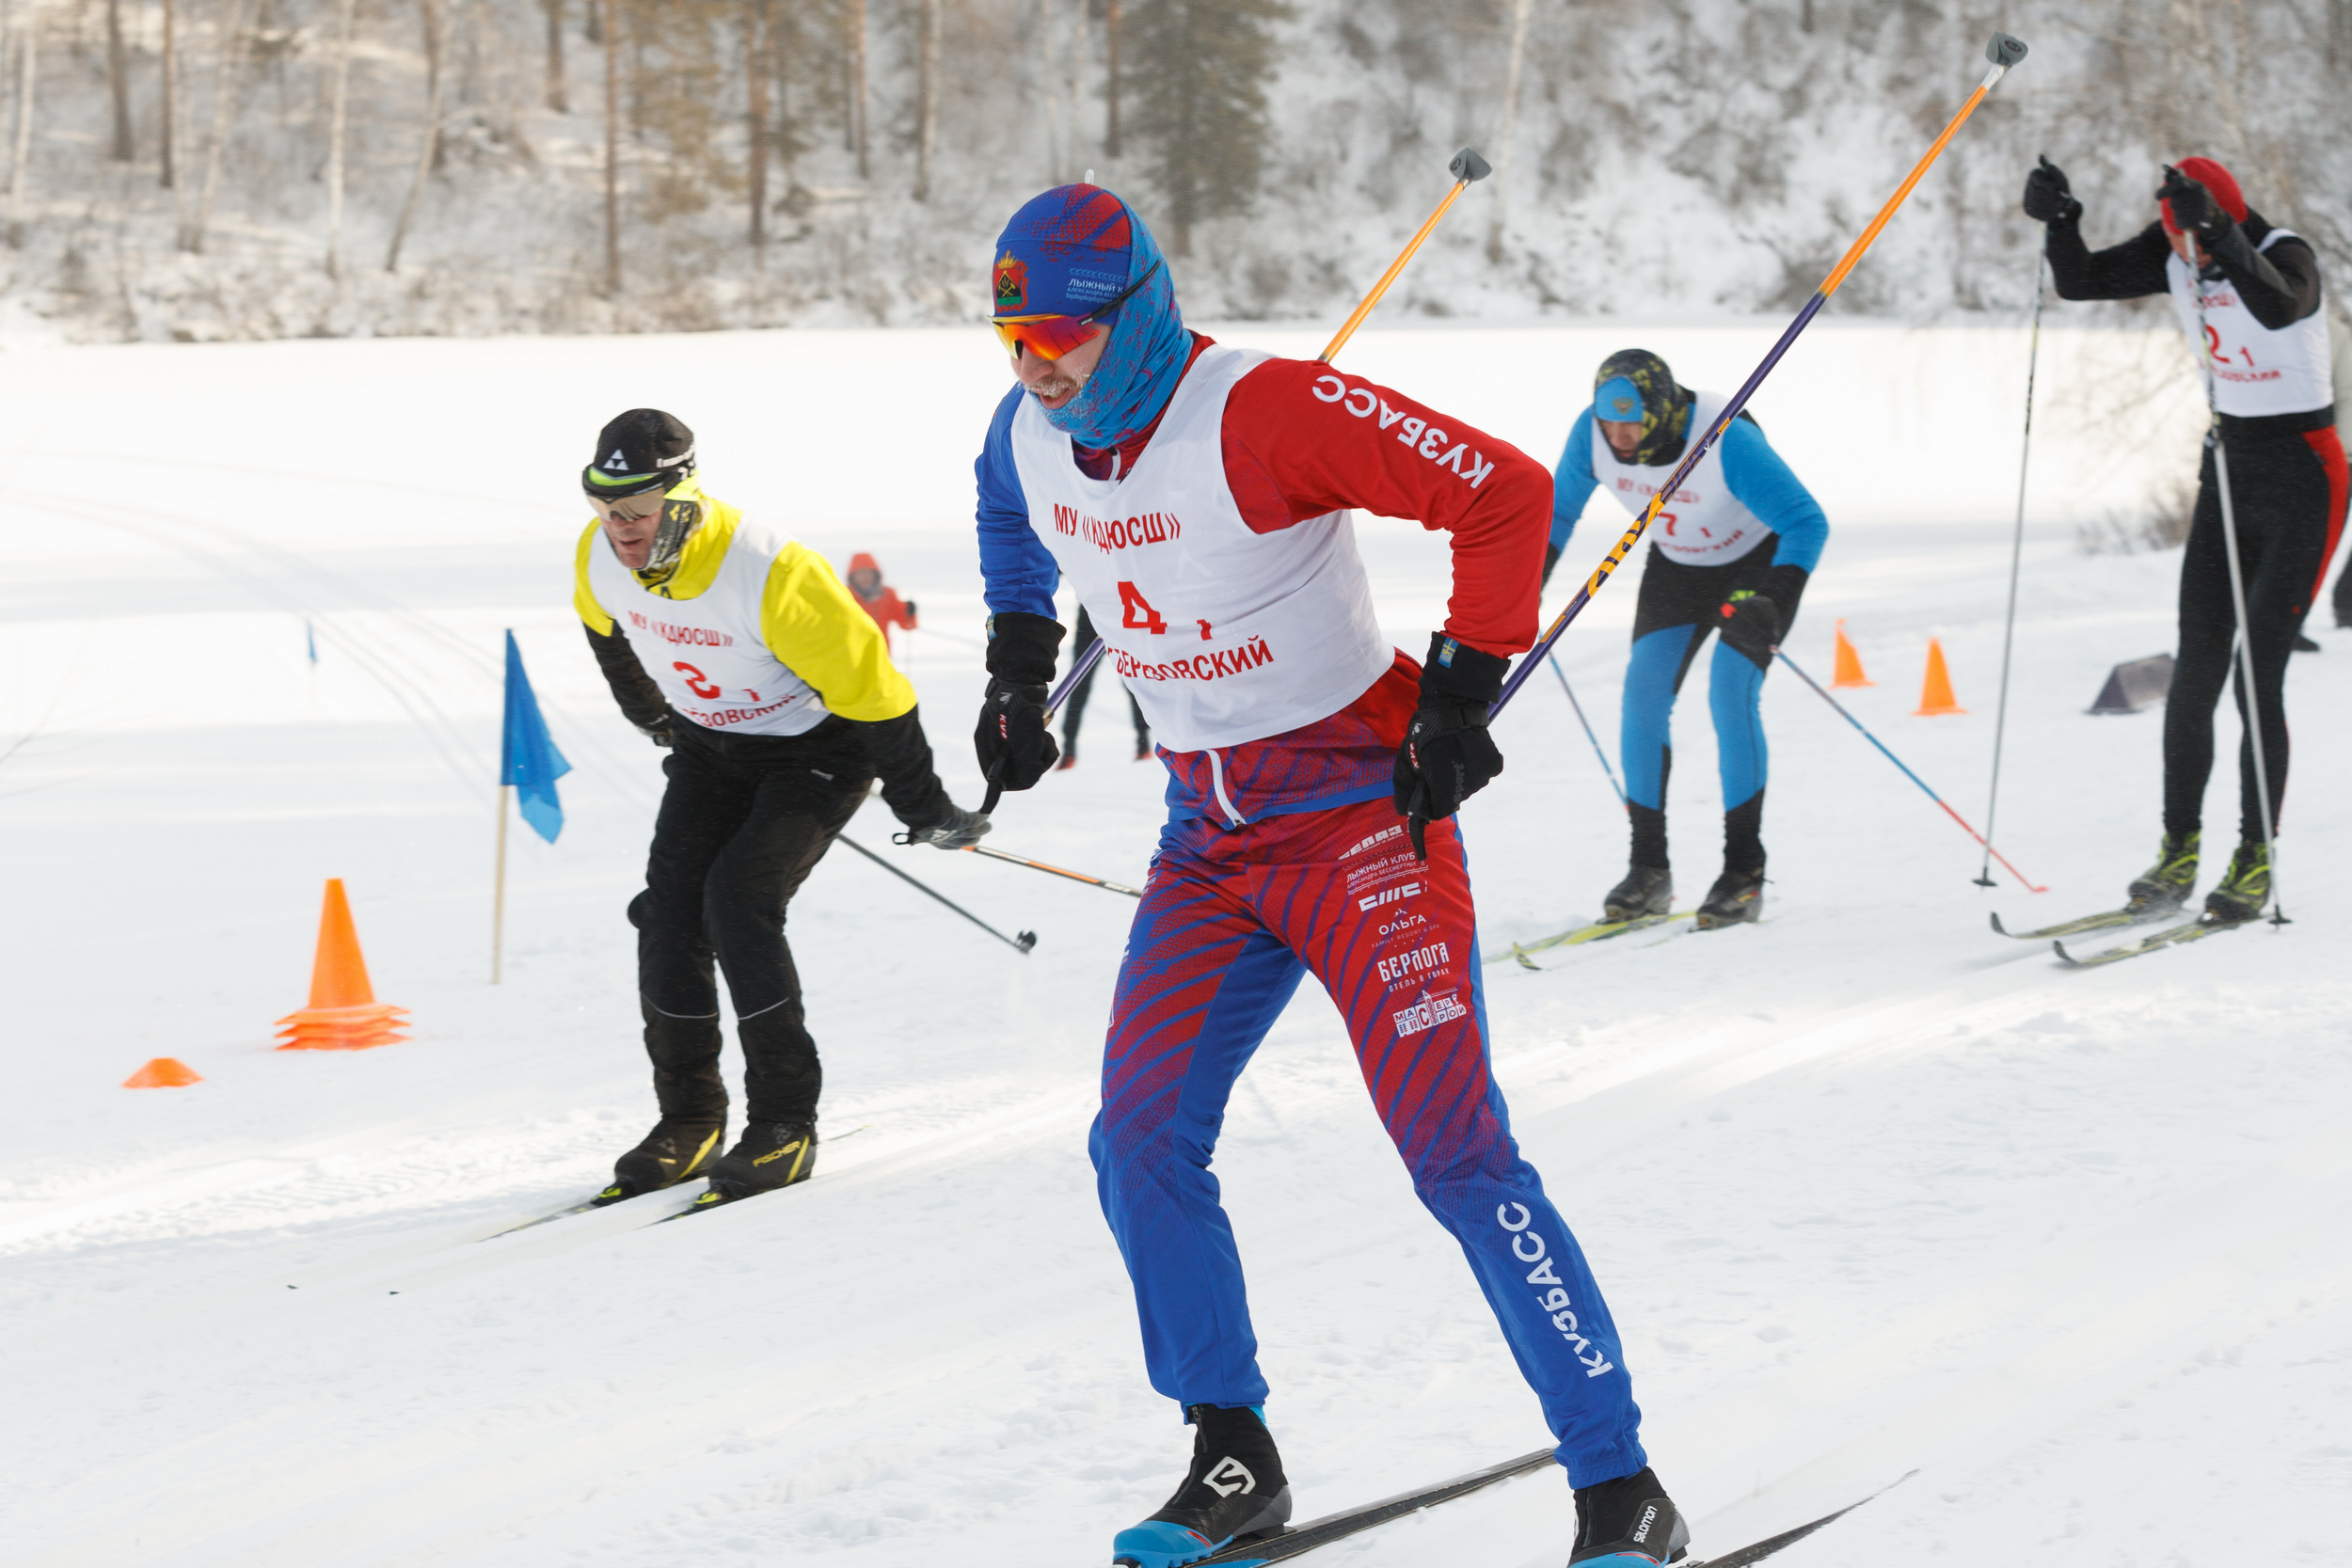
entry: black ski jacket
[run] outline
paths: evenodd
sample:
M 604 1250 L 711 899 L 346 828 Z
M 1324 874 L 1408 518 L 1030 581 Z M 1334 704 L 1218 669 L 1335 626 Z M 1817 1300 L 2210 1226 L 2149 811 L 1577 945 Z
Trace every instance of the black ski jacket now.
M 2256 248 L 2274 227 L 2250 208 L 2244 223 L 2233 223 L 2208 246 L 2207 277 L 2224 276 L 2234 285 L 2249 309 L 2264 326 L 2275 331 L 2311 315 L 2321 307 L 2322 284 L 2317 258 L 2310 245 L 2297 235 L 2282 238 L 2265 252 Z M 2160 223 L 2153 223 L 2129 241 L 2093 253 L 2081 239 L 2079 215 L 2047 225 L 2046 249 L 2058 295 L 2066 300 L 2126 299 L 2169 293 L 2167 262 L 2172 252 Z

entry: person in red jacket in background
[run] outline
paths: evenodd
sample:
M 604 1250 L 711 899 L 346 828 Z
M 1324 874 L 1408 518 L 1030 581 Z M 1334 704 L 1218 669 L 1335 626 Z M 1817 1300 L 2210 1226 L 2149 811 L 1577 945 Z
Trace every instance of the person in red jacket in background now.
M 919 629 L 914 602 L 900 599 L 895 590 L 884 585 L 876 557 L 863 552 L 853 555 L 844 580 L 860 605 L 882 630 L 886 647 L 890 641 L 890 628 L 898 626 L 907 630 Z
M 1091 1149 L 1102 1205 L 1133 1281 L 1150 1381 L 1196 1428 L 1190 1470 L 1166 1506 L 1113 1540 L 1114 1564 L 1178 1568 L 1284 1525 L 1292 1499 L 1271 1431 L 1237 1245 L 1210 1166 L 1227 1099 L 1262 1038 L 1311 972 L 1341 1010 L 1373 1099 L 1424 1204 L 1459 1243 L 1542 1410 L 1575 1496 L 1574 1564 L 1656 1568 L 1682 1551 L 1689 1532 L 1645 1459 L 1618 1333 L 1576 1240 L 1514 1142 L 1490 1059 L 1469 870 L 1455 809 L 1503 768 L 1486 723 L 1512 655 L 1533 645 L 1553 489 L 1546 467 L 1457 420 L 1333 366 L 1226 348 L 1184 327 L 1163 258 L 1143 222 L 1113 193 L 1083 183 L 1047 191 L 1017 213 L 995 245 L 993 321 L 1018 378 L 998 405 L 975 470 L 992 676 L 975 741 L 982 772 L 1011 791 L 1033 787 L 1058 756 L 1045 709 L 1062 635 L 1053 594 L 1065 576 L 1158 740 L 1170 808 L 1116 981 Z M 1454 565 L 1449 614 L 1421 664 L 1381 631 L 1352 531 L 1358 508 L 1447 533 Z

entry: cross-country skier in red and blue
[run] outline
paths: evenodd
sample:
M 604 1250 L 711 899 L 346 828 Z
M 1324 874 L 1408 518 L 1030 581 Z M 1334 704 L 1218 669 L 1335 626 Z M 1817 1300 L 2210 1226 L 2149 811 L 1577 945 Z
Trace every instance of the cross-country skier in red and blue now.
M 1459 1243 L 1541 1407 L 1575 1494 L 1574 1564 L 1656 1565 L 1682 1549 L 1688 1531 L 1645 1460 L 1618 1334 L 1577 1243 L 1516 1147 L 1491 1068 L 1468 867 L 1454 812 L 1503 766 L 1485 723 L 1512 653 L 1531 646 L 1551 490 L 1542 466 L 1458 420 L 1329 365 L 1223 348 L 1184 327 L 1161 253 L 1140 219 L 1115 195 L 1083 183 L 1051 190 L 1020 209 L 998 240 L 993 270 L 996 325 L 1020 380 L 998 407 L 977 464 L 979 546 L 992 623 L 978 760 L 1009 789 L 1030 788 L 1057 756 L 1043 712 L 1061 636 L 1052 594 L 1066 577 L 1143 707 L 1169 770 L 1169 812 L 1116 986 L 1092 1151 L 1102 1204 L 1134 1282 L 1150 1379 L 1196 1429 L 1191 1468 L 1167 1505 L 1114 1540 L 1116 1563 L 1173 1568 L 1287 1520 L 1291 1496 L 1271 1433 L 1237 1246 L 1209 1167 L 1226 1100 L 1260 1041 L 1310 972 L 1345 1016 L 1370 1092 L 1425 1205 Z M 1354 507 L 1451 534 L 1454 598 L 1424 668 L 1381 636 L 1353 535 Z M 1406 810 L 1427 824 L 1425 862 L 1414 853 Z
M 1664 806 L 1672 759 L 1669 724 L 1676 696 L 1711 629 L 1721 633 L 1708 676 L 1724 811 L 1724 868 L 1695 913 L 1701 929 L 1755 920 L 1760 914 L 1766 858 L 1760 836 L 1769 754 L 1760 715 L 1761 684 L 1827 540 L 1826 515 L 1743 410 L 1655 519 L 1637 603 L 1622 706 L 1621 747 L 1632 841 L 1628 874 L 1603 899 L 1605 920 L 1617 921 L 1666 914 L 1673 897 Z M 1547 579 L 1595 488 L 1604 488 L 1630 513 L 1640 515 L 1693 439 L 1720 417 L 1724 398 L 1679 387 L 1659 355 L 1633 348 L 1609 356 L 1597 372 L 1594 402 L 1574 423 L 1556 471 Z

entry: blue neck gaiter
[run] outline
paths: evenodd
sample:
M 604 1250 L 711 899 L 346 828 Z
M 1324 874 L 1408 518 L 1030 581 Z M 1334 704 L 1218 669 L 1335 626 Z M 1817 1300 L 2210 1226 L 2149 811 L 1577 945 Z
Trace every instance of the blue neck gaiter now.
M 1075 399 L 1060 409 L 1041 409 L 1048 420 L 1084 448 L 1112 447 L 1147 428 L 1166 405 L 1190 357 L 1191 340 L 1184 325 L 1161 250 L 1144 224 L 1120 198 L 1094 185 L 1073 184 L 1056 188 L 1034 198 L 1016 213 L 998 239 L 993 281 L 997 314 L 1087 313 L 1148 274 L 1149 281 L 1101 319 L 1109 335 L 1098 365 Z

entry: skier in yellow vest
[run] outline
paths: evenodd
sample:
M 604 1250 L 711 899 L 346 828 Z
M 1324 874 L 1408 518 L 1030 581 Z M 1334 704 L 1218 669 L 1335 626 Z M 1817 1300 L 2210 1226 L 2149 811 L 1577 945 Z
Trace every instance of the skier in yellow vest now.
M 783 928 L 787 902 L 864 800 L 875 776 L 910 841 L 960 850 L 988 832 L 989 818 L 955 806 L 935 774 L 911 684 L 890 660 L 883 634 L 819 555 L 700 490 L 692 433 L 669 413 L 635 408 L 606 425 L 581 482 L 596 515 L 578 543 L 575 605 L 622 713 L 671 754 L 644 889 L 628 906 L 638 934 L 641 1001 L 660 1116 L 651 1133 L 617 1162 L 606 1203 L 704 1175 L 720 1202 L 802 1181 L 813 1173 L 820 1069 Z M 724 972 L 745 1060 L 746 1124 L 742 1138 L 721 1158 L 727 1122 L 713 958 Z

